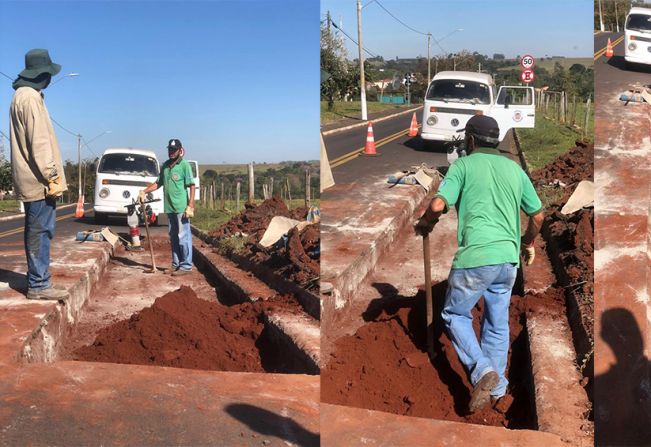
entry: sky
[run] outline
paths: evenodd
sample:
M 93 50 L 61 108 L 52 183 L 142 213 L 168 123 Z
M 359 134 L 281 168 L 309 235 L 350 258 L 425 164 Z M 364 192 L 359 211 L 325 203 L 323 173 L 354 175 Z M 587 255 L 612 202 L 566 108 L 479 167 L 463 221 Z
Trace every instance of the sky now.
M 72 133 L 54 125 L 64 159 L 77 160 L 77 133 L 81 134 L 89 147 L 83 147 L 82 158 L 92 158 L 111 146 L 153 149 L 161 162 L 167 158 L 166 144 L 171 137 L 180 139 L 187 151 L 186 158 L 205 163 L 228 163 L 269 162 L 288 160 L 315 160 L 319 158 L 319 0 L 161 1 L 0 1 L 0 71 L 13 79 L 24 67 L 24 54 L 32 48 L 47 48 L 54 62 L 63 66 L 59 76 L 72 72 L 80 75 L 63 79 L 45 89 L 45 100 L 51 117 Z M 8 111 L 14 91 L 10 80 L 0 74 L 0 106 L 6 111 L 0 123 L 0 131 L 9 134 Z M 9 144 L 5 139 L 7 157 Z
M 535 58 L 555 55 L 570 57 L 593 57 L 593 0 L 460 0 L 450 1 L 428 0 L 379 0 L 362 0 L 362 44 L 367 50 L 386 59 L 422 57 L 427 57 L 427 36 L 418 33 L 431 33 L 433 38 L 440 41 L 441 49 L 432 40 L 431 57 L 463 50 L 476 51 L 491 57 L 495 53 L 501 53 L 510 58 L 529 53 Z M 325 19 L 328 9 L 334 22 L 342 27 L 349 36 L 357 41 L 357 12 L 355 0 L 321 0 L 321 20 Z M 345 38 L 349 59 L 358 58 L 356 44 Z M 381 6 L 414 30 L 409 29 L 390 16 Z

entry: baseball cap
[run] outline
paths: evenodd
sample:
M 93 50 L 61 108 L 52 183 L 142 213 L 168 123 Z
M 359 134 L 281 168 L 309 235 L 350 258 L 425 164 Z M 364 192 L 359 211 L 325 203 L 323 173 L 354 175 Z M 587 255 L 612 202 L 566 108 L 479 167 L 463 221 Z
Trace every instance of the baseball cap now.
M 170 139 L 167 146 L 168 150 L 173 151 L 175 151 L 180 149 L 183 147 L 181 141 L 178 139 Z
M 461 132 L 465 131 L 467 135 L 471 135 L 477 139 L 479 143 L 486 143 L 491 145 L 495 145 L 499 144 L 499 127 L 497 121 L 492 117 L 484 115 L 475 115 L 467 121 L 465 128 L 457 130 L 457 132 Z

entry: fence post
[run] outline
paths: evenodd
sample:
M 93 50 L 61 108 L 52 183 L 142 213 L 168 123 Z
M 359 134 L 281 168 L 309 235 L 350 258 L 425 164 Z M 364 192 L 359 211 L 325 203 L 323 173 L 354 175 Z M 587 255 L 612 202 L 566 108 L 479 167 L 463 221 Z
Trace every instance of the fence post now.
M 586 102 L 586 111 L 584 124 L 584 128 L 582 132 L 582 139 L 583 137 L 584 139 L 587 134 L 588 130 L 589 116 L 591 99 L 591 95 L 590 94 Z
M 248 168 L 249 184 L 248 199 L 248 203 L 253 204 L 255 200 L 254 197 L 254 193 L 255 183 L 254 176 L 253 163 L 249 163 Z
M 311 200 L 310 195 L 310 169 L 308 166 L 305 171 L 305 207 L 309 207 L 310 205 Z
M 240 206 L 240 197 L 241 187 L 241 183 L 238 179 L 236 186 L 236 212 L 239 212 Z
M 221 185 L 221 210 L 224 210 L 225 208 L 224 188 L 224 184 L 222 180 Z
M 289 204 L 288 208 L 292 207 L 291 206 L 292 197 L 291 196 L 291 186 L 289 181 L 289 177 L 286 178 L 287 190 Z
M 270 197 L 273 197 L 273 191 L 274 181 L 273 177 L 270 177 L 269 182 L 269 193 Z

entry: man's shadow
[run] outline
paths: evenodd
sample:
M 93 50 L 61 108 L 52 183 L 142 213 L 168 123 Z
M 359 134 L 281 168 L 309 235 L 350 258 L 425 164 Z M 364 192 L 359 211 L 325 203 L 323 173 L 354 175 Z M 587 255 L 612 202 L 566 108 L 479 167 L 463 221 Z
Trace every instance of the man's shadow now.
M 0 283 L 6 283 L 12 289 L 20 293 L 25 294 L 27 291 L 27 278 L 26 274 L 22 273 L 17 273 L 13 271 L 0 268 Z
M 644 354 L 644 340 L 635 317 L 629 310 L 622 308 L 607 309 L 602 315 L 601 337 L 610 347 L 617 360 L 606 373 L 595 377 L 594 384 L 595 430 L 595 446 L 636 446 L 651 445 L 651 384 L 649 374 L 649 361 Z

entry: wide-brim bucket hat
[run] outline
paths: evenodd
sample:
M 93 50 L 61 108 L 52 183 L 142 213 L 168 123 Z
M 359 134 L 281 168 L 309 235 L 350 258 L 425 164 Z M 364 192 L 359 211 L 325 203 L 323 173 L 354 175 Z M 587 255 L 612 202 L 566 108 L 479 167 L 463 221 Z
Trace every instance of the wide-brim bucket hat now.
M 25 68 L 18 76 L 29 79 L 33 79 L 44 73 L 48 73 L 53 76 L 59 73 L 61 69 L 61 65 L 52 62 L 49 53 L 47 49 L 32 49 L 25 54 Z

